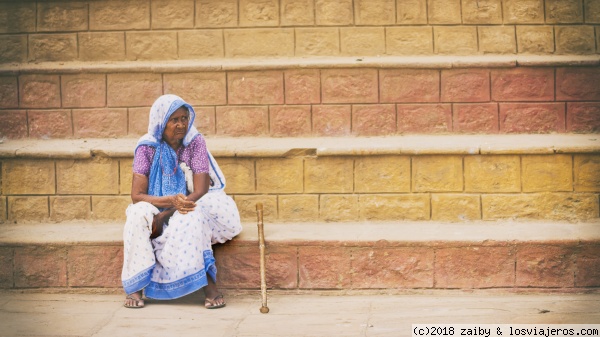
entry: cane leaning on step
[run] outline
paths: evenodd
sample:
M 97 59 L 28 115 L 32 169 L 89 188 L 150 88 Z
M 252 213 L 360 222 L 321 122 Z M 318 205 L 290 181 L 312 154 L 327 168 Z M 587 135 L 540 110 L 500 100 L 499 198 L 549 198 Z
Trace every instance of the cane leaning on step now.
M 263 207 L 262 203 L 257 203 L 256 207 L 257 211 L 258 225 L 259 246 L 260 256 L 260 271 L 261 287 L 262 305 L 260 309 L 260 313 L 268 313 L 269 309 L 267 305 L 267 289 L 266 285 L 265 246 L 264 235 L 263 212 Z

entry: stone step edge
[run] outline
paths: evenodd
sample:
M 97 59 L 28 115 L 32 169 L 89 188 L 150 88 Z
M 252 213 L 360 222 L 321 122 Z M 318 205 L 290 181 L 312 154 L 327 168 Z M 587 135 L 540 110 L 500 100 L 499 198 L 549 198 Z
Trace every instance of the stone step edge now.
M 600 55 L 469 55 L 465 56 L 455 55 L 445 55 L 441 56 L 385 56 L 309 57 L 262 58 L 222 58 L 191 60 L 122 61 L 90 62 L 73 61 L 69 62 L 47 62 L 0 64 L 0 74 L 58 74 L 95 73 L 138 73 L 142 72 L 159 73 L 204 72 L 217 71 L 239 71 L 289 69 L 322 68 L 404 68 L 441 69 L 481 67 L 494 68 L 517 67 L 521 66 L 530 67 L 551 67 L 596 66 L 600 65 Z
M 476 221 L 465 223 L 402 221 L 392 222 L 345 222 L 331 223 L 323 222 L 301 223 L 264 223 L 265 239 L 267 245 L 321 245 L 358 246 L 443 246 L 500 245 L 524 243 L 531 244 L 570 244 L 589 243 L 600 244 L 600 221 L 580 222 L 573 223 L 557 221 L 525 221 L 506 220 L 502 221 Z M 122 237 L 123 223 L 108 222 L 73 221 L 58 223 L 38 223 L 11 225 L 3 225 L 0 234 L 0 246 L 47 245 L 122 245 Z M 243 223 L 243 231 L 229 244 L 240 245 L 255 245 L 258 240 L 257 223 Z
M 287 157 L 310 156 L 357 156 L 380 155 L 476 155 L 505 154 L 551 154 L 600 153 L 600 134 L 554 134 L 516 135 L 446 135 L 421 135 L 366 137 L 297 137 L 283 138 L 261 137 L 207 137 L 207 145 L 214 157 Z M 0 158 L 53 158 L 84 159 L 96 157 L 132 157 L 137 140 L 132 138 L 108 139 L 66 139 L 44 140 L 36 139 L 14 140 L 5 140 L 0 142 Z

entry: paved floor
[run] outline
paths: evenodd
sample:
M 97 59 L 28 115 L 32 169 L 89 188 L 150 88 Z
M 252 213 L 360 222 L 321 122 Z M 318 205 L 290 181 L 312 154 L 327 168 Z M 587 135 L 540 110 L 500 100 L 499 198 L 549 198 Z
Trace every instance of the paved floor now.
M 269 314 L 260 314 L 261 300 L 259 292 L 227 294 L 228 306 L 214 311 L 201 307 L 201 295 L 196 293 L 177 300 L 163 302 L 147 300 L 144 309 L 127 309 L 122 306 L 123 295 L 23 293 L 0 291 L 0 336 L 207 336 L 411 336 L 411 325 L 416 323 L 459 324 L 600 324 L 600 293 L 586 294 L 521 294 L 493 291 L 418 291 L 392 294 L 372 293 L 341 294 L 334 292 L 308 292 L 304 293 L 270 292 L 268 302 Z

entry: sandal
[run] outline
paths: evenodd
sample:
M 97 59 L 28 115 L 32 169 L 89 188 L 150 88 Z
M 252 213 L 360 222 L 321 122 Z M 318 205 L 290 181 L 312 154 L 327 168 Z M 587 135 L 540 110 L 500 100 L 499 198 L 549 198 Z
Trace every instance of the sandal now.
M 124 307 L 129 308 L 143 308 L 144 306 L 144 301 L 141 297 L 139 298 L 134 297 L 133 294 L 131 294 L 127 296 L 124 305 Z M 128 304 L 128 302 L 127 300 L 132 300 L 133 302 L 133 304 Z
M 205 299 L 205 308 L 210 309 L 216 309 L 221 308 L 226 306 L 226 304 L 223 300 L 223 303 L 219 304 L 217 304 L 217 300 L 219 299 L 223 299 L 223 295 L 221 293 L 214 298 L 212 300 L 208 298 Z

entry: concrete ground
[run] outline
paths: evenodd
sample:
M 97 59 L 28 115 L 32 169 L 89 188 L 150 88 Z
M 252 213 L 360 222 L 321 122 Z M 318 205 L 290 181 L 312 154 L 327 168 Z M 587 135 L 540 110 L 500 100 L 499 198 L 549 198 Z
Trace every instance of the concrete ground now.
M 294 293 L 269 291 L 268 305 L 270 313 L 260 314 L 261 299 L 259 291 L 227 294 L 228 307 L 216 310 L 207 310 L 201 304 L 202 297 L 198 292 L 174 301 L 147 301 L 144 309 L 127 309 L 122 306 L 123 294 L 59 294 L 6 291 L 0 292 L 0 336 L 182 336 L 411 336 L 412 323 L 459 324 L 600 324 L 600 292 L 590 294 L 520 293 L 504 291 L 432 291 L 424 290 L 387 294 L 375 292 L 366 293 L 314 292 Z

